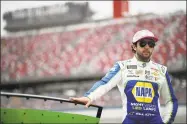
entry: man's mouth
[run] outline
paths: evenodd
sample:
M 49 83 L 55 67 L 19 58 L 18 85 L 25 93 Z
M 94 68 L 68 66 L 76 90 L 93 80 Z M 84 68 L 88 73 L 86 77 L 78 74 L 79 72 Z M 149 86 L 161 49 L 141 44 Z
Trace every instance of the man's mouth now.
M 144 53 L 143 51 L 143 56 L 150 56 L 150 52 L 146 51 Z
M 151 54 L 149 53 L 151 52 L 147 51 L 142 52 L 145 54 Z

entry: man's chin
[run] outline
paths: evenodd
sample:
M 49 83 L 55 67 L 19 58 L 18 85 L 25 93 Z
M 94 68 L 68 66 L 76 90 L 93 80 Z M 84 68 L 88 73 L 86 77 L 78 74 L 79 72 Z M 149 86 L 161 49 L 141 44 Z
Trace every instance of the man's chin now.
M 146 57 L 144 54 L 143 59 L 146 60 L 150 59 L 150 55 L 146 55 Z

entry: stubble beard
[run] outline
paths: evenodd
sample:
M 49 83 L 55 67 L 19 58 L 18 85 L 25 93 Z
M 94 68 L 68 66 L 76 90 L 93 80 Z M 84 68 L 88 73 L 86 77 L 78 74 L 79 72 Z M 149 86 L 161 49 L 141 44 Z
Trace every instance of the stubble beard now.
M 137 51 L 136 55 L 140 61 L 147 62 L 150 60 L 151 54 L 150 52 L 149 52 L 145 54 L 150 54 L 145 56 L 144 54 L 146 53 L 139 54 Z

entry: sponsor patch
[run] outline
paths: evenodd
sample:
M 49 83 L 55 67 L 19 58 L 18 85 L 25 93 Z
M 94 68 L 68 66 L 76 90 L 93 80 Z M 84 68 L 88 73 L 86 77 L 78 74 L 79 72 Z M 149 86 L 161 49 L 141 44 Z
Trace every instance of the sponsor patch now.
M 145 67 L 146 65 L 146 63 L 144 63 L 143 62 L 142 67 Z
M 134 70 L 127 70 L 127 73 L 130 74 L 134 74 Z
M 137 69 L 137 65 L 127 65 L 127 69 Z
M 153 71 L 152 74 L 153 76 L 158 77 L 159 75 L 160 74 L 156 71 Z
M 148 75 L 150 75 L 150 71 L 146 70 L 145 69 L 145 74 Z
M 127 77 L 140 77 L 138 75 L 128 74 Z
M 135 74 L 139 75 L 143 75 L 143 70 L 137 70 L 136 69 Z
M 154 77 L 149 75 L 145 75 L 145 79 L 150 80 L 154 80 Z
M 151 103 L 155 95 L 153 87 L 151 83 L 147 82 L 137 82 L 135 86 L 134 86 L 132 90 L 132 94 L 133 94 L 135 99 L 136 99 L 137 102 L 150 103 Z

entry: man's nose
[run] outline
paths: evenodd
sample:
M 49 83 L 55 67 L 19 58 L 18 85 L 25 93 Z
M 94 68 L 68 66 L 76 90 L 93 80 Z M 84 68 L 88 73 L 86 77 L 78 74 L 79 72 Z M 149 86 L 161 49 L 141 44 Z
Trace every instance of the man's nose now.
M 145 48 L 150 48 L 148 44 L 147 45 L 146 43 Z

